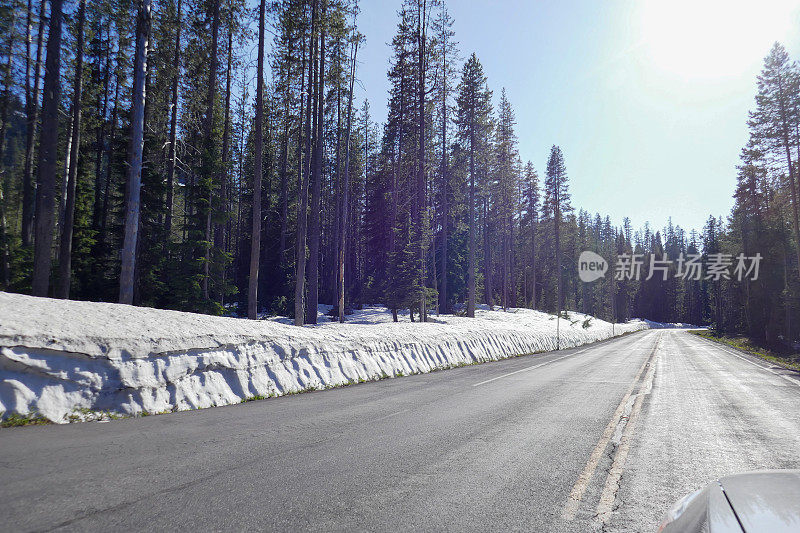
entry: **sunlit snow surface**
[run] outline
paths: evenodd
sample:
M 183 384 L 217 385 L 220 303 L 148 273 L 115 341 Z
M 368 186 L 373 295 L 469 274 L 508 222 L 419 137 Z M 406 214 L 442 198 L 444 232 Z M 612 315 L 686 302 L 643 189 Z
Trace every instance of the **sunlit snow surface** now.
M 320 306 L 320 325 L 297 328 L 284 318 L 254 321 L 115 304 L 49 299 L 0 292 L 0 413 L 39 413 L 59 423 L 82 411 L 108 411 L 130 415 L 226 405 L 256 396 L 279 395 L 314 387 L 322 388 L 388 376 L 430 371 L 438 368 L 556 349 L 556 316 L 526 309 L 492 310 L 480 308 L 473 319 L 449 315 L 431 316 L 431 323 L 411 323 L 406 310 L 395 324 L 389 311 L 381 307 L 368 307 L 350 314 L 342 325 L 324 316 L 331 306 Z M 561 320 L 561 348 L 566 348 L 611 337 L 613 325 L 592 317 L 585 328 L 586 314 L 570 313 L 570 321 Z M 648 327 L 643 321 L 615 325 L 616 335 Z

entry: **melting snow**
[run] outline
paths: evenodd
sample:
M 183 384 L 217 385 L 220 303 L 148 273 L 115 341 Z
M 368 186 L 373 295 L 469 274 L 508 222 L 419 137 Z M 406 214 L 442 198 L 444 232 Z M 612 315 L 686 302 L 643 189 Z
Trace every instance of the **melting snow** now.
M 331 306 L 320 306 L 320 325 L 297 328 L 286 319 L 246 320 L 115 304 L 50 299 L 0 292 L 0 411 L 7 414 L 37 412 L 55 422 L 67 421 L 78 413 L 105 411 L 130 415 L 226 405 L 257 396 L 279 395 L 310 388 L 321 388 L 484 361 L 556 348 L 556 316 L 526 309 L 492 310 L 479 308 L 474 319 L 449 315 L 433 316 L 431 323 L 411 323 L 406 311 L 396 324 L 384 307 L 368 307 L 348 316 L 345 324 L 334 323 L 325 314 Z M 612 324 L 586 315 L 569 312 L 570 320 L 561 320 L 561 348 L 566 348 L 611 337 Z M 616 335 L 648 327 L 643 321 L 616 324 Z

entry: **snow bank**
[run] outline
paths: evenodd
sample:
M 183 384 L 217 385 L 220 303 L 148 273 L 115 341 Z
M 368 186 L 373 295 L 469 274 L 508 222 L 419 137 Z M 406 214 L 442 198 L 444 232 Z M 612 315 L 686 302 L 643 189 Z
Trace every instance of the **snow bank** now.
M 319 325 L 299 328 L 277 320 L 247 320 L 112 304 L 49 299 L 0 292 L 0 411 L 7 414 L 37 412 L 56 422 L 68 421 L 76 412 L 107 411 L 129 415 L 207 407 L 235 403 L 256 396 L 278 395 L 310 388 L 322 388 L 383 377 L 429 371 L 440 368 L 556 349 L 556 321 L 553 315 L 524 309 L 497 310 L 479 309 L 475 319 L 452 316 L 433 317 L 435 322 L 411 324 L 406 314 L 395 324 L 385 308 L 371 307 L 355 313 L 345 325 L 325 320 Z M 561 346 L 565 348 L 611 337 L 612 324 L 572 312 L 569 321 L 561 320 Z M 648 327 L 640 321 L 616 325 L 616 335 Z

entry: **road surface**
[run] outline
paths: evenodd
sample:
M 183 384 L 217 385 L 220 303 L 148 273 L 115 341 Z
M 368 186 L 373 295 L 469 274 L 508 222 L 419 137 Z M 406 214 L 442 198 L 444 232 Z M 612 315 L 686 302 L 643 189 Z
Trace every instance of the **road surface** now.
M 581 348 L 336 389 L 231 406 L 112 422 L 0 429 L 0 529 L 5 530 L 312 530 L 411 530 L 654 531 L 667 508 L 680 496 L 723 475 L 762 468 L 800 468 L 800 377 L 683 331 L 651 330 Z

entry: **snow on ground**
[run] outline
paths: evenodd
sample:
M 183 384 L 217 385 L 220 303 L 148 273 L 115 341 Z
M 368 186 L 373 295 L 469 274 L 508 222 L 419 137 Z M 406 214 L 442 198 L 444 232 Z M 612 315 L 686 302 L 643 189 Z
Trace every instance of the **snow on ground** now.
M 395 324 L 390 312 L 381 307 L 368 307 L 349 316 L 346 324 L 337 324 L 323 315 L 331 306 L 320 306 L 321 325 L 298 328 L 285 319 L 249 320 L 113 304 L 50 299 L 0 292 L 0 412 L 22 414 L 36 412 L 58 423 L 70 420 L 78 413 L 107 411 L 130 415 L 226 405 L 257 396 L 279 395 L 311 388 L 321 388 L 472 363 L 556 349 L 556 316 L 526 309 L 492 310 L 479 308 L 474 319 L 449 315 L 433 316 L 431 323 L 411 323 L 406 311 Z M 566 348 L 611 337 L 612 324 L 582 314 L 570 313 L 570 321 L 561 319 L 561 348 Z M 616 335 L 648 327 L 643 321 L 616 325 Z
M 647 325 L 649 329 L 706 329 L 706 326 L 697 326 L 692 324 L 679 322 L 673 323 L 657 322 L 645 319 L 644 321 Z

